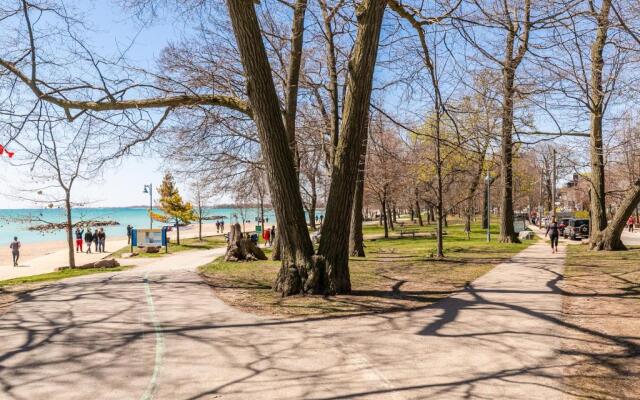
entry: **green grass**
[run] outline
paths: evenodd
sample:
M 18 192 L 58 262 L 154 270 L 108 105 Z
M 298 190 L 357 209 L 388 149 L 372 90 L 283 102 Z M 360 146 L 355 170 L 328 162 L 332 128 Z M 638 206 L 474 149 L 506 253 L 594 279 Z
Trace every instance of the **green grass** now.
M 0 287 L 4 288 L 13 286 L 46 282 L 54 281 L 81 276 L 99 273 L 114 272 L 125 270 L 130 267 L 124 266 L 112 268 L 71 269 L 67 269 L 61 271 L 29 276 L 0 281 Z
M 193 250 L 206 250 L 215 248 L 225 246 L 226 242 L 223 236 L 218 235 L 212 236 L 203 237 L 203 241 L 201 241 L 197 238 L 181 239 L 181 245 L 171 242 L 168 247 L 168 253 L 165 253 L 165 249 L 162 247 L 159 253 L 150 253 L 138 252 L 138 249 L 134 247 L 134 252 L 138 253 L 138 257 L 149 258 L 161 257 L 167 254 L 172 254 L 184 251 Z M 116 258 L 121 258 L 125 254 L 130 253 L 132 247 L 126 246 L 111 254 L 111 257 Z
M 282 298 L 270 288 L 280 266 L 279 262 L 269 261 L 247 262 L 225 262 L 221 257 L 200 268 L 200 272 L 211 285 L 217 288 L 216 293 L 224 300 L 233 305 L 251 312 L 281 315 L 318 315 L 370 313 L 419 308 L 463 289 L 466 284 L 478 278 L 499 263 L 505 261 L 534 242 L 535 240 L 520 244 L 487 243 L 484 230 L 477 226 L 472 227 L 471 240 L 467 240 L 463 225 L 451 225 L 444 240 L 445 259 L 434 258 L 436 240 L 429 237 L 376 239 L 365 240 L 366 258 L 351 257 L 350 262 L 350 272 L 353 291 L 350 295 L 325 298 L 321 296 L 297 296 Z

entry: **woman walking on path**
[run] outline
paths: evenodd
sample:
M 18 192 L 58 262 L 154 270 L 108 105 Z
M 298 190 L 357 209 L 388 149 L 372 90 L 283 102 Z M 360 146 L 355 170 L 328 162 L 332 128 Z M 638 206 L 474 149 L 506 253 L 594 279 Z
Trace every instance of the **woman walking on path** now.
M 557 222 L 555 217 L 554 216 L 551 223 L 548 227 L 545 236 L 549 235 L 551 241 L 552 253 L 556 253 L 557 251 L 558 242 L 559 238 L 559 230 Z
M 19 242 L 17 237 L 14 237 L 14 241 L 9 246 L 12 252 L 13 266 L 17 268 L 18 264 L 20 254 L 19 250 L 21 246 L 21 243 Z
M 91 245 L 93 240 L 93 236 L 90 228 L 87 228 L 87 230 L 84 235 L 84 240 L 87 245 L 87 249 L 86 254 L 90 254 L 91 252 Z

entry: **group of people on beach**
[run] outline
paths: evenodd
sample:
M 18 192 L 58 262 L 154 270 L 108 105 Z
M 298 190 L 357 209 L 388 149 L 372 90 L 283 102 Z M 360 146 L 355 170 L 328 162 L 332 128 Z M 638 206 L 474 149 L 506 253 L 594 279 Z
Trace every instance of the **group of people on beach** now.
M 216 221 L 216 233 L 224 233 L 224 221 L 222 220 L 220 221 Z
M 268 228 L 263 231 L 262 237 L 265 243 L 265 246 L 270 247 L 273 243 L 276 234 L 276 230 L 275 226 L 270 227 L 272 228 Z
M 91 246 L 93 242 L 95 248 L 95 252 L 105 252 L 106 234 L 103 228 L 97 229 L 93 233 L 90 228 L 87 228 L 86 232 L 77 227 L 75 232 L 76 244 L 76 253 L 85 251 L 83 249 L 84 242 L 87 245 L 86 254 L 92 253 Z

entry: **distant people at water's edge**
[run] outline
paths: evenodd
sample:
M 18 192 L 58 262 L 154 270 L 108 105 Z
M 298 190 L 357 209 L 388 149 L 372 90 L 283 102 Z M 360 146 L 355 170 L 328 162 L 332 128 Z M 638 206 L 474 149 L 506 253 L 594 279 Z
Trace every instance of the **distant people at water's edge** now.
M 76 252 L 83 252 L 83 238 L 84 230 L 79 229 L 81 228 L 76 228 L 75 234 L 76 242 Z
M 21 243 L 19 242 L 17 237 L 14 237 L 14 238 L 13 242 L 9 246 L 12 252 L 13 266 L 16 267 L 18 266 L 20 251 Z
M 84 240 L 87 245 L 86 255 L 92 253 L 91 249 L 91 245 L 93 240 L 93 235 L 90 228 L 87 228 L 87 230 L 84 235 Z

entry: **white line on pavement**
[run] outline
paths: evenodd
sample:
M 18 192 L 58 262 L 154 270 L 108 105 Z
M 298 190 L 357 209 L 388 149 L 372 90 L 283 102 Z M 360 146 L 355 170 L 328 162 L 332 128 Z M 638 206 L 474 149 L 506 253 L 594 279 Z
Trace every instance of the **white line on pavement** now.
M 156 314 L 155 307 L 148 278 L 148 273 L 145 273 L 144 278 L 144 283 L 146 299 L 150 312 L 151 320 L 154 328 L 156 344 L 155 345 L 155 356 L 153 372 L 149 383 L 144 393 L 141 398 L 141 400 L 152 400 L 156 389 L 158 379 L 162 365 L 164 352 L 164 339 L 162 333 L 162 328 L 159 322 Z

